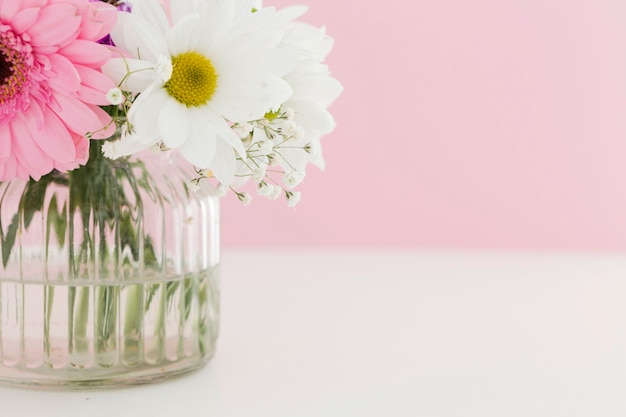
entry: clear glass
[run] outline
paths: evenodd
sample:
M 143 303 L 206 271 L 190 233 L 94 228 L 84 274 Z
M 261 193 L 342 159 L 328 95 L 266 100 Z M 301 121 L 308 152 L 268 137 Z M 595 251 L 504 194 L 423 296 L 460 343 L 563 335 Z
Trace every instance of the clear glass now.
M 13 181 L 0 184 L 0 241 L 2 256 L 0 280 L 0 383 L 8 384 L 79 388 L 145 383 L 197 369 L 213 356 L 219 328 L 219 199 L 207 183 L 193 190 L 187 185 L 192 173 L 185 172 L 175 155 L 164 152 L 147 151 L 132 159 L 110 160 L 103 158 L 98 145 L 92 145 L 89 164 L 68 174 L 53 172 L 37 182 Z

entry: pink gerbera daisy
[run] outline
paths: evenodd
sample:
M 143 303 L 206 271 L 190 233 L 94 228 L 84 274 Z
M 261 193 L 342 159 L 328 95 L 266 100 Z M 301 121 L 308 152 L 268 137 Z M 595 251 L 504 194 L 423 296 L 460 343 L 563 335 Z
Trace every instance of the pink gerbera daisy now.
M 110 116 L 98 106 L 109 104 L 105 97 L 107 91 L 114 86 L 113 82 L 101 73 L 100 67 L 110 59 L 110 49 L 96 42 L 109 33 L 115 22 L 117 10 L 111 5 L 101 2 L 93 3 L 88 0 L 0 0 L 0 181 L 31 177 L 36 180 L 53 170 L 67 171 L 85 163 L 88 157 L 89 138 L 107 138 L 115 131 Z

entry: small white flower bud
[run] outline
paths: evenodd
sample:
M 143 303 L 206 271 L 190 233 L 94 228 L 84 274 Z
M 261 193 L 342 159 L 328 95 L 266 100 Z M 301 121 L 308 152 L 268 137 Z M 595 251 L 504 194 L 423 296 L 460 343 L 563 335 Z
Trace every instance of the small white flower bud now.
M 228 192 L 228 188 L 222 184 L 218 184 L 215 188 L 216 194 L 219 197 L 224 197 Z
M 273 151 L 273 143 L 269 140 L 265 140 L 267 141 L 261 141 L 257 143 L 259 147 L 258 151 L 260 155 L 268 155 L 272 153 Z
M 117 105 L 121 104 L 125 101 L 125 97 L 120 88 L 114 87 L 109 90 L 105 96 L 109 103 L 113 105 Z
M 315 157 L 319 156 L 321 154 L 322 150 L 319 141 L 312 141 L 314 142 L 310 142 L 305 145 L 304 150 L 311 155 Z
M 286 118 L 289 120 L 292 120 L 295 115 L 295 113 L 293 109 L 291 108 L 287 108 L 284 113 Z
M 200 179 L 199 178 L 195 178 L 187 183 L 189 189 L 193 192 L 199 191 L 200 187 L 199 183 Z
M 287 191 L 286 194 L 287 202 L 287 206 L 290 207 L 294 207 L 300 202 L 301 198 L 301 193 L 299 192 L 295 192 Z
M 304 171 L 294 170 L 286 173 L 283 177 L 283 182 L 287 188 L 292 189 L 302 182 L 306 175 Z
M 118 155 L 118 153 L 114 144 L 114 142 L 108 141 L 103 143 L 101 148 L 103 155 L 107 158 L 112 159 L 116 159 L 120 157 L 122 155 Z
M 154 68 L 154 75 L 155 79 L 165 83 L 171 78 L 173 67 L 171 60 L 167 57 L 163 55 L 160 55 L 157 60 L 157 62 Z
M 253 130 L 253 126 L 246 122 L 246 123 L 237 124 L 232 127 L 233 131 L 237 134 L 239 138 L 244 139 L 248 137 L 252 131 Z
M 293 138 L 297 140 L 302 140 L 300 139 L 304 138 L 306 132 L 305 131 L 303 128 L 297 125 L 294 125 L 293 134 Z
M 268 161 L 268 166 L 273 167 L 277 166 L 279 162 L 280 158 L 278 154 L 273 152 L 267 155 Z
M 274 192 L 275 186 L 271 184 L 267 184 L 266 182 L 261 182 L 258 187 L 257 190 L 257 194 L 260 196 L 266 197 L 270 197 L 272 196 Z
M 237 193 L 237 196 L 244 206 L 249 206 L 252 200 L 252 196 L 248 193 L 244 192 L 239 192 L 241 193 Z
M 260 167 L 252 171 L 251 176 L 254 182 L 257 183 L 261 183 L 266 175 L 266 170 L 262 167 Z
M 270 200 L 275 200 L 279 198 L 282 192 L 282 188 L 276 186 L 272 186 L 271 192 L 272 193 L 268 196 Z

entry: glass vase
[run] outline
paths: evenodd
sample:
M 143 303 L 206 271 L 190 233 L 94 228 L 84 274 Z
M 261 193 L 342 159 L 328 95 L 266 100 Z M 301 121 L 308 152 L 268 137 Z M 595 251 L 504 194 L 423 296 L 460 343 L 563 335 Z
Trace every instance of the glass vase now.
M 38 181 L 11 181 L 0 184 L 0 243 L 1 247 L 0 302 L 0 382 L 5 384 L 78 388 L 147 383 L 197 369 L 206 363 L 214 353 L 219 326 L 219 200 L 208 184 L 201 184 L 200 189 L 190 189 L 188 181 L 191 175 L 184 171 L 176 156 L 168 152 L 146 151 L 133 158 L 110 160 L 102 156 L 99 141 L 92 141 L 88 164 L 68 173 L 52 172 Z

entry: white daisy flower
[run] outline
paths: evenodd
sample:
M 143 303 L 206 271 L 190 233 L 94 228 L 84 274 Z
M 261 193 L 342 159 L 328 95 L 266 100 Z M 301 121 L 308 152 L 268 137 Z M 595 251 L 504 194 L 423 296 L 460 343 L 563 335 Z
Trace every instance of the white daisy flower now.
M 294 20 L 306 12 L 306 7 L 294 6 L 278 11 L 275 16 L 275 24 L 285 31 L 279 46 L 299 54 L 299 61 L 295 68 L 284 77 L 293 90 L 293 94 L 281 107 L 294 113 L 291 119 L 297 132 L 284 147 L 278 149 L 282 158 L 278 162 L 287 170 L 295 168 L 303 171 L 307 164 L 311 163 L 323 169 L 325 165 L 321 150 L 320 138 L 335 129 L 335 122 L 328 108 L 342 92 L 343 88 L 339 81 L 332 77 L 327 65 L 323 63 L 333 46 L 333 39 L 326 34 L 325 28 L 318 28 Z
M 241 123 L 262 118 L 271 108 L 277 108 L 292 95 L 292 88 L 282 77 L 292 70 L 297 60 L 297 54 L 284 48 L 277 48 L 283 33 L 267 23 L 273 19 L 274 10 L 269 8 L 251 12 L 255 0 L 177 0 L 169 2 L 169 16 L 159 0 L 134 0 L 132 13 L 119 13 L 118 22 L 111 35 L 116 44 L 131 56 L 115 58 L 103 67 L 104 72 L 116 81 L 121 89 L 139 94 L 128 112 L 128 121 L 136 135 L 123 137 L 121 141 L 136 141 L 146 148 L 162 141 L 166 148 L 178 149 L 183 156 L 198 168 L 209 168 L 221 184 L 229 185 L 236 172 L 236 152 L 245 159 L 245 151 L 240 138 L 231 128 L 232 123 Z

